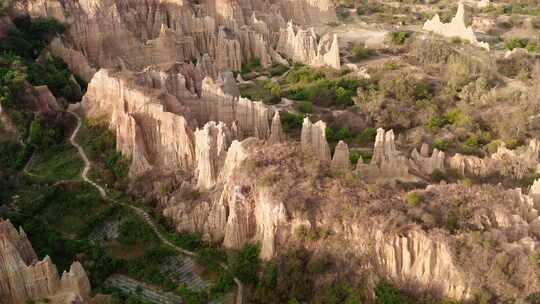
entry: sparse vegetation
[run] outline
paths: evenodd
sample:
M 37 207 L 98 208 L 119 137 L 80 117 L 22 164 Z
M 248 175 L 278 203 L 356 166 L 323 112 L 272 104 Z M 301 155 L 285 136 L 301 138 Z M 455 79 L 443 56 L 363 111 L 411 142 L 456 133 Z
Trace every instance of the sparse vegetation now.
M 284 132 L 289 133 L 300 130 L 303 122 L 303 116 L 301 115 L 289 112 L 283 112 L 279 115 L 281 115 L 281 119 Z
M 352 52 L 352 56 L 351 58 L 352 60 L 357 62 L 361 60 L 367 59 L 375 55 L 375 51 L 371 49 L 366 47 L 363 43 L 358 43 L 353 46 L 353 47 L 351 51 Z
M 83 167 L 83 162 L 74 147 L 69 144 L 65 143 L 52 146 L 43 151 L 36 152 L 33 157 L 30 165 L 28 169 L 31 173 L 35 175 L 51 181 L 66 180 L 77 180 Z
M 267 104 L 276 104 L 280 102 L 281 88 L 279 83 L 268 80 L 256 80 L 252 83 L 246 84 L 240 86 L 240 90 L 241 96 L 249 99 L 255 101 L 262 101 Z
M 375 288 L 375 304 L 403 304 L 409 302 L 407 298 L 403 295 L 401 291 L 389 283 L 385 281 L 381 281 Z
M 421 199 L 417 192 L 412 192 L 408 193 L 406 198 L 407 202 L 409 205 L 414 207 L 418 205 L 419 204 Z
M 260 58 L 256 57 L 251 59 L 246 64 L 242 64 L 241 67 L 240 74 L 243 75 L 252 72 L 259 72 L 261 69 L 261 62 Z
M 94 171 L 91 173 L 96 177 L 99 183 L 107 187 L 113 187 L 119 189 L 123 189 L 127 186 L 128 160 L 123 157 L 120 153 L 116 151 L 116 136 L 109 130 L 96 122 L 86 121 L 81 128 L 78 135 L 77 140 L 85 149 L 85 151 L 91 159 L 95 161 Z
M 74 125 L 63 113 L 41 113 L 30 104 L 34 86 L 47 85 L 62 107 L 80 100 L 86 85 L 69 72 L 65 63 L 44 51 L 51 38 L 59 35 L 69 46 L 95 57 L 91 48 L 65 30 L 63 25 L 50 19 L 15 19 L 16 29 L 0 41 L 0 103 L 9 120 L 0 120 L 0 138 L 0 213 L 24 228 L 41 258 L 48 253 L 62 271 L 75 259 L 82 261 L 96 292 L 113 293 L 113 303 L 143 303 L 140 288 L 129 296 L 103 287 L 103 283 L 112 273 L 120 273 L 179 295 L 184 303 L 205 303 L 233 292 L 236 277 L 244 283 L 243 302 L 256 304 L 297 303 L 458 304 L 455 300 L 440 298 L 445 290 L 426 290 L 415 282 L 394 281 L 373 263 L 382 248 L 371 234 L 375 231 L 397 245 L 415 243 L 417 234 L 430 246 L 449 253 L 448 273 L 462 273 L 466 284 L 482 282 L 469 291 L 477 303 L 522 302 L 538 303 L 540 296 L 532 284 L 538 281 L 539 256 L 530 253 L 536 238 L 530 216 L 534 211 L 525 198 L 507 189 L 528 188 L 540 177 L 535 171 L 533 152 L 517 162 L 511 159 L 540 131 L 539 56 L 540 5 L 529 0 L 496 3 L 484 9 L 472 8 L 480 21 L 473 26 L 480 40 L 491 43 L 489 52 L 457 37 L 449 38 L 416 31 L 424 20 L 438 13 L 445 22 L 455 15 L 455 5 L 431 2 L 428 10 L 420 0 L 381 3 L 341 0 L 336 11 L 343 22 L 331 22 L 321 30 L 339 33 L 342 69 L 275 63 L 268 65 L 259 58 L 244 59 L 255 53 L 243 40 L 256 29 L 268 47 L 275 48 L 275 27 L 255 28 L 256 19 L 246 23 L 238 34 L 234 26 L 225 28 L 231 43 L 241 42 L 242 67 L 233 73 L 247 80 L 239 84 L 241 96 L 264 103 L 280 113 L 283 130 L 292 144 L 266 144 L 252 140 L 254 148 L 233 168 L 224 165 L 222 156 L 210 166 L 218 182 L 213 188 L 200 190 L 194 166 L 202 170 L 199 147 L 191 146 L 183 167 L 159 172 L 159 166 L 138 179 L 127 180 L 130 162 L 117 151 L 115 134 L 107 128 L 109 121 L 85 121 L 77 139 L 93 162 L 90 176 L 118 200 L 144 208 L 168 241 L 193 252 L 202 275 L 212 283 L 207 291 L 194 291 L 163 272 L 161 267 L 179 254 L 161 243 L 151 227 L 130 209 L 103 199 L 94 188 L 80 180 L 81 160 L 66 140 Z M 342 170 L 298 145 L 303 117 L 327 122 L 325 133 L 332 154 L 341 139 L 349 145 L 351 170 Z M 408 167 L 402 179 L 397 163 L 370 163 L 378 127 L 394 130 L 399 156 Z M 205 125 L 194 96 L 189 100 L 171 93 L 162 106 L 171 114 L 184 115 L 190 129 Z M 445 152 L 444 167 L 436 160 L 407 160 L 412 149 L 424 143 Z M 122 76 L 134 67 L 132 61 L 103 49 L 103 59 L 111 54 L 112 66 L 125 65 Z M 108 221 L 118 225 L 118 236 L 93 239 Z M 176 72 L 169 64 L 157 64 L 151 68 L 182 74 L 189 64 L 179 61 Z M 133 113 L 148 142 L 160 139 L 144 130 L 144 113 Z M 133 32 L 137 42 L 156 37 L 140 30 Z M 142 147 L 151 163 L 157 150 L 149 145 Z M 198 78 L 185 75 L 186 86 L 198 87 Z M 243 245 L 240 250 L 219 247 L 225 241 Z M 244 205 L 235 220 L 232 199 Z M 120 6 L 121 22 L 133 18 Z M 255 11 L 252 16 L 268 23 L 267 16 Z M 261 226 L 261 214 L 276 216 Z M 223 185 L 222 167 L 232 170 Z M 498 170 L 484 175 L 484 163 Z M 257 132 L 240 132 L 237 141 Z M 214 58 L 224 70 L 224 58 Z M 514 151 L 503 154 L 502 144 Z M 360 161 L 369 165 L 352 170 Z M 8 6 L 0 1 L 0 15 Z M 513 223 L 528 223 L 528 228 L 518 227 Z M 238 185 L 241 192 L 226 193 Z M 433 275 L 433 287 L 442 278 Z M 100 59 L 90 58 L 97 69 Z M 233 105 L 234 114 L 245 112 Z M 489 281 L 481 276 L 489 269 Z M 188 42 L 192 33 L 183 31 Z M 168 88 L 161 87 L 160 99 Z M 360 21 L 377 26 L 352 23 Z M 494 157 L 482 164 L 482 158 Z
M 403 45 L 407 39 L 411 36 L 411 32 L 405 31 L 395 31 L 389 33 L 391 39 L 393 43 L 400 45 Z

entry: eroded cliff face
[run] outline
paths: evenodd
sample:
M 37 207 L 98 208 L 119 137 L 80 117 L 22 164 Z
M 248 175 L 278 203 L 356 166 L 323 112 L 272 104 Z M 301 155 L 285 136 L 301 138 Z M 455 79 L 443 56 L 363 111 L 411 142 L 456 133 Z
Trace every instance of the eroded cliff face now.
M 536 290 L 534 284 L 521 285 L 513 282 L 516 278 L 498 273 L 500 281 L 485 281 L 481 269 L 472 264 L 466 270 L 458 261 L 465 259 L 463 255 L 479 252 L 492 261 L 497 253 L 491 250 L 483 250 L 473 241 L 463 253 L 460 242 L 476 238 L 468 227 L 478 225 L 492 235 L 504 235 L 504 255 L 524 258 L 538 248 L 538 212 L 527 196 L 513 193 L 503 196 L 498 206 L 485 197 L 501 191 L 475 189 L 464 202 L 478 204 L 471 218 L 466 217 L 460 233 L 446 231 L 437 221 L 444 221 L 445 215 L 434 214 L 435 210 L 445 210 L 449 208 L 438 206 L 417 215 L 419 211 L 403 209 L 404 202 L 392 193 L 380 193 L 372 197 L 362 180 L 377 178 L 410 178 L 409 170 L 415 166 L 427 172 L 440 168 L 444 155 L 435 150 L 430 158 L 426 145 L 410 159 L 397 150 L 393 132 L 378 130 L 372 164 L 360 165 L 353 171 L 347 166 L 348 150 L 345 143 L 339 143 L 332 161 L 322 122 L 314 124 L 305 118 L 300 145 L 272 139 L 281 137 L 278 126 L 279 114 L 274 115 L 273 128 L 269 127 L 269 110 L 261 104 L 233 96 L 235 89 L 226 74 L 215 80 L 208 76 L 202 81 L 200 98 L 189 89 L 196 86 L 193 73 L 196 67 L 185 68 L 164 69 L 152 68 L 140 73 L 114 73 L 104 70 L 97 73 L 90 85 L 82 105 L 88 116 L 93 118 L 106 117 L 117 133 L 119 150 L 132 158 L 132 172 L 137 175 L 153 170 L 163 171 L 180 168 L 193 174 L 182 186 L 160 200 L 164 215 L 172 220 L 178 231 L 200 232 L 206 238 L 229 248 L 240 248 L 248 242 L 261 241 L 261 258 L 270 259 L 281 250 L 305 241 L 297 231 L 328 229 L 336 234 L 316 244 L 334 254 L 337 244 L 348 242 L 353 258 L 361 260 L 371 257 L 370 266 L 380 275 L 390 277 L 405 287 L 416 284 L 437 294 L 463 299 L 471 298 L 473 287 L 479 284 L 519 297 L 521 292 L 529 293 Z M 463 190 L 444 187 L 460 187 L 455 186 L 432 186 L 426 193 L 427 200 Z M 189 199 L 184 193 L 196 188 L 205 193 L 201 198 Z M 524 155 L 533 163 L 537 153 L 534 142 Z M 520 264 L 520 279 L 538 280 Z M 332 175 L 330 168 L 342 170 L 345 181 Z M 494 219 L 488 223 L 483 218 Z M 169 150 L 162 148 L 165 142 Z M 517 207 L 509 210 L 509 204 Z M 495 267 L 486 263 L 483 267 Z
M 301 134 L 301 143 L 302 151 L 307 154 L 313 156 L 317 159 L 325 161 L 329 161 L 331 159 L 331 155 L 330 148 L 327 141 L 326 136 L 326 125 L 323 121 L 319 121 L 314 124 L 311 123 L 309 117 L 305 117 L 303 122 Z
M 362 172 L 352 172 L 341 177 L 332 176 L 328 160 L 321 161 L 305 155 L 300 146 L 290 144 L 266 145 L 249 140 L 237 144 L 244 149 L 230 149 L 224 165 L 226 178 L 222 179 L 222 186 L 211 196 L 190 202 L 169 200 L 164 214 L 178 224 L 176 229 L 200 232 L 229 248 L 241 248 L 245 243 L 257 241 L 261 243 L 261 257 L 267 259 L 278 255 L 281 250 L 301 243 L 308 247 L 339 256 L 347 254 L 348 258 L 368 261 L 377 274 L 391 278 L 405 288 L 419 286 L 436 294 L 461 299 L 471 299 L 476 286 L 485 286 L 499 296 L 519 298 L 521 294 L 527 295 L 538 290 L 538 282 L 533 270 L 526 270 L 527 257 L 539 249 L 539 240 L 535 228 L 538 215 L 531 198 L 513 190 L 470 188 L 458 185 L 431 186 L 421 193 L 423 206 L 411 206 L 391 192 L 381 189 L 371 195 L 362 181 Z M 519 268 L 519 275 L 498 270 L 495 256 Z M 485 249 L 478 237 L 477 229 L 485 231 L 482 238 L 497 239 L 497 249 Z M 302 236 L 302 231 L 317 232 L 323 230 L 330 231 L 329 235 L 310 241 Z M 449 216 L 457 217 L 457 230 L 450 230 L 445 222 Z M 476 253 L 485 256 L 484 262 L 475 266 L 473 260 Z M 485 279 L 484 270 L 489 268 L 496 278 Z M 334 158 L 339 159 L 345 148 L 342 144 Z M 448 198 L 462 198 L 460 206 Z M 520 256 L 520 261 L 508 260 Z M 230 159 L 229 155 L 241 155 Z
M 489 51 L 490 47 L 487 42 L 479 42 L 472 28 L 473 27 L 467 27 L 465 23 L 465 11 L 464 6 L 461 1 L 458 6 L 458 9 L 455 17 L 453 17 L 450 23 L 442 23 L 438 14 L 435 15 L 431 20 L 427 20 L 424 25 L 422 29 L 447 37 L 458 37 L 468 41 L 474 45 L 485 49 Z
M 54 304 L 82 303 L 90 299 L 90 284 L 86 274 L 80 263 L 74 261 L 69 271 L 59 275 L 55 266 L 48 256 L 39 261 L 22 228 L 19 233 L 8 220 L 0 220 L 0 297 L 4 303 L 13 304 L 26 303 L 27 300 L 35 300 L 47 298 Z
M 97 120 L 105 118 L 109 123 L 111 128 L 116 131 L 117 149 L 131 160 L 130 175 L 135 176 L 153 169 L 168 172 L 176 170 L 188 170 L 194 167 L 195 160 L 193 142 L 193 133 L 185 118 L 171 111 L 181 111 L 186 108 L 173 96 L 169 94 L 162 94 L 158 91 L 149 90 L 145 92 L 143 88 L 136 86 L 130 74 L 123 77 L 116 77 L 106 70 L 100 70 L 93 78 L 89 85 L 88 90 L 81 103 L 84 112 L 88 118 Z
M 170 219 L 177 230 L 201 233 L 205 238 L 229 248 L 240 248 L 249 242 L 260 241 L 262 258 L 269 259 L 298 244 L 352 261 L 361 261 L 378 276 L 390 278 L 404 287 L 421 287 L 439 295 L 469 300 L 476 286 L 485 286 L 500 296 L 508 295 L 518 298 L 538 290 L 538 281 L 527 257 L 538 249 L 540 220 L 531 197 L 502 189 L 468 189 L 461 185 L 437 185 L 422 191 L 422 205 L 412 206 L 398 193 L 380 186 L 367 186 L 364 181 L 381 184 L 389 180 L 419 181 L 418 172 L 426 175 L 448 168 L 470 168 L 457 156 L 447 158 L 443 152 L 434 150 L 430 156 L 427 145 L 409 155 L 397 149 L 393 131 L 378 130 L 371 164 L 359 160 L 355 171 L 351 168 L 347 143 L 339 142 L 332 157 L 323 120 L 313 124 L 305 118 L 300 143 L 285 142 L 279 114 L 261 102 L 241 98 L 231 70 L 238 70 L 243 63 L 258 57 L 264 67 L 284 59 L 274 51 L 294 60 L 317 66 L 341 67 L 336 36 L 324 36 L 318 39 L 313 30 L 305 30 L 284 21 L 291 19 L 300 24 L 328 20 L 335 16 L 331 3 L 322 1 L 279 1 L 271 4 L 260 1 L 204 1 L 195 11 L 187 1 L 72 1 L 30 1 L 29 11 L 36 16 L 58 16 L 70 24 L 67 39 L 54 41 L 50 50 L 61 57 L 80 74 L 91 80 L 81 107 L 87 118 L 106 123 L 116 133 L 117 149 L 131 161 L 130 180 L 145 184 L 139 191 L 157 200 L 164 216 Z M 538 149 L 534 143 L 526 152 L 502 150 L 492 157 L 499 171 L 517 176 L 537 165 Z M 496 248 L 484 248 L 477 239 L 479 230 L 485 238 L 500 237 Z M 500 273 L 496 260 L 505 259 L 507 267 L 520 270 L 517 274 Z M 82 276 L 66 275 L 66 282 L 82 280 Z M 459 215 L 458 226 L 449 228 L 447 222 L 453 223 L 455 214 Z M 313 232 L 317 240 L 306 239 L 305 231 Z M 475 264 L 471 256 L 483 256 L 483 262 Z M 72 289 L 85 284 L 64 283 Z M 109 67 L 118 69 L 101 69 L 97 73 L 94 67 Z M 448 199 L 466 196 L 463 202 Z M 489 279 L 484 276 L 488 270 L 492 275 Z M 452 209 L 453 214 L 439 212 Z M 81 272 L 76 265 L 72 272 Z M 161 187 L 169 182 L 173 187 Z M 481 168 L 492 166 L 482 163 Z
M 151 172 L 168 175 L 174 175 L 179 171 L 196 176 L 197 184 L 201 189 L 212 188 L 216 183 L 230 142 L 234 139 L 241 139 L 251 136 L 266 140 L 270 135 L 270 126 L 271 110 L 261 102 L 257 102 L 225 93 L 237 91 L 236 84 L 227 80 L 233 75 L 220 77 L 216 81 L 207 76 L 202 82 L 202 97 L 194 93 L 199 76 L 208 72 L 196 70 L 201 69 L 188 64 L 183 66 L 149 68 L 140 73 L 120 72 L 115 73 L 108 70 L 101 70 L 95 74 L 81 103 L 82 112 L 90 119 L 107 124 L 116 134 L 117 150 L 131 160 L 130 177 L 135 178 Z
M 340 69 L 339 47 L 337 37 L 335 34 L 331 36 L 327 34 L 321 37 L 319 42 L 313 28 L 305 29 L 296 26 L 289 22 L 287 28 L 283 28 L 280 33 L 277 50 L 279 52 L 292 60 L 317 67 L 324 66 L 329 66 L 336 69 Z
M 518 180 L 527 174 L 537 172 L 539 163 L 540 144 L 536 139 L 532 139 L 528 145 L 519 147 L 514 150 L 510 150 L 503 145 L 499 146 L 497 152 L 484 158 L 457 154 L 446 159 L 446 165 L 450 168 L 457 170 L 460 174 L 469 176 L 484 177 L 497 175 L 504 177 L 510 177 Z
M 79 76 L 88 81 L 97 68 L 122 68 L 132 70 L 141 70 L 150 65 L 199 60 L 206 54 L 215 61 L 217 69 L 221 71 L 231 70 L 238 71 L 243 63 L 247 63 L 254 58 L 259 58 L 263 66 L 268 66 L 273 62 L 286 63 L 275 51 L 280 30 L 285 24 L 284 20 L 291 20 L 299 24 L 335 20 L 335 11 L 331 1 L 283 1 L 273 4 L 258 0 L 252 1 L 222 0 L 208 1 L 196 6 L 188 2 L 155 0 L 149 1 L 114 1 L 100 0 L 88 1 L 56 0 L 52 1 L 32 0 L 19 5 L 33 17 L 53 17 L 68 25 L 67 34 L 54 40 L 51 44 L 52 52 L 63 59 Z M 339 58 L 333 58 L 338 54 L 336 37 L 332 42 L 323 37 L 318 45 L 308 46 L 318 53 L 307 64 L 339 66 Z M 304 41 L 297 40 L 293 43 L 297 46 Z

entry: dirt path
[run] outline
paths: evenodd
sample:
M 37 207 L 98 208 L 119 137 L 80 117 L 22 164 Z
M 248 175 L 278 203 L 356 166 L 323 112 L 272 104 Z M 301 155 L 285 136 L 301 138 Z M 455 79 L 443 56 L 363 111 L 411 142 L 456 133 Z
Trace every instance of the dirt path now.
M 83 148 L 75 140 L 82 124 L 82 120 L 78 114 L 69 110 L 67 111 L 77 119 L 77 126 L 72 134 L 70 138 L 70 143 L 77 149 L 79 154 L 83 160 L 85 165 L 81 173 L 81 176 L 84 181 L 90 184 L 98 190 L 102 198 L 112 202 L 134 210 L 151 228 L 155 233 L 161 242 L 172 248 L 176 251 L 187 256 L 194 257 L 195 253 L 184 249 L 173 244 L 163 236 L 151 218 L 149 214 L 142 209 L 113 199 L 109 197 L 103 187 L 102 187 L 93 181 L 88 177 L 88 173 L 90 170 L 92 165 Z M 237 294 L 235 304 L 242 304 L 243 296 L 243 284 L 235 276 L 234 280 L 237 286 Z M 224 263 L 220 263 L 221 268 L 228 270 L 228 266 Z

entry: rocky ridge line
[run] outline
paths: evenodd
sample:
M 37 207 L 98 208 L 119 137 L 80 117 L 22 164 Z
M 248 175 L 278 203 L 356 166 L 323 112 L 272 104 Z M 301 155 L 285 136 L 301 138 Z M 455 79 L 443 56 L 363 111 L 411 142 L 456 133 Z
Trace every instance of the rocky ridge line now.
M 140 208 L 114 200 L 107 195 L 105 189 L 90 179 L 87 175 L 91 167 L 91 163 L 88 158 L 82 147 L 77 143 L 75 139 L 82 124 L 82 120 L 78 114 L 74 112 L 75 108 L 73 106 L 68 112 L 77 118 L 77 126 L 70 139 L 71 144 L 76 147 L 81 157 L 85 162 L 85 166 L 81 174 L 82 178 L 98 190 L 102 198 L 131 209 L 135 211 L 151 228 L 162 243 L 172 248 L 179 253 L 193 258 L 196 254 L 175 245 L 165 238 L 151 218 L 150 215 Z M 243 285 L 240 280 L 234 277 L 235 284 L 237 285 L 237 294 L 235 304 L 242 304 L 243 298 Z M 228 269 L 227 265 L 220 263 L 220 267 Z
M 18 233 L 9 220 L 0 220 L 0 298 L 8 304 L 23 304 L 29 299 L 37 300 L 43 298 L 48 298 L 53 304 L 67 304 L 84 302 L 90 299 L 90 284 L 85 271 L 79 262 L 74 262 L 71 266 L 69 271 L 64 271 L 60 277 L 56 268 L 48 255 L 40 262 L 22 228 Z

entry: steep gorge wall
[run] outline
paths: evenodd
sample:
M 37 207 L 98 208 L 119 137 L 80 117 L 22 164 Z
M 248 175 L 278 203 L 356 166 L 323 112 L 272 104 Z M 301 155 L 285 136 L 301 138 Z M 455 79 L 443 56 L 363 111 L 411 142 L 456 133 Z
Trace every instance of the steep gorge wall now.
M 122 0 L 113 2 L 104 0 L 77 2 L 70 0 L 45 1 L 39 0 L 30 0 L 23 9 L 34 17 L 52 17 L 68 24 L 68 34 L 60 41 L 56 41 L 51 47 L 56 55 L 61 56 L 82 77 L 88 81 L 93 67 L 109 68 L 120 67 L 135 70 L 141 70 L 148 65 L 165 63 L 191 61 L 207 53 L 215 60 L 219 70 L 240 70 L 241 63 L 247 63 L 253 58 L 260 58 L 263 66 L 269 66 L 273 61 L 283 62 L 273 49 L 280 29 L 284 22 L 278 5 L 270 5 L 260 1 L 246 5 L 247 1 L 226 0 L 210 1 L 201 9 L 196 9 L 189 3 L 169 1 L 130 1 Z M 291 14 L 284 18 L 303 24 L 312 19 L 318 21 L 317 15 L 325 16 L 325 20 L 335 18 L 335 11 L 330 3 L 309 3 L 310 9 L 286 9 Z M 308 3 L 296 0 L 295 6 Z M 85 56 L 90 64 L 83 62 Z M 256 10 L 260 18 L 255 17 Z M 83 66 L 78 67 L 75 62 Z
M 477 284 L 486 284 L 496 289 L 502 286 L 515 297 L 526 290 L 511 281 L 485 283 L 481 268 L 464 268 L 460 261 L 469 261 L 464 257 L 479 249 L 469 244 L 465 248 L 460 242 L 472 236 L 465 232 L 456 236 L 443 229 L 433 229 L 427 231 L 407 221 L 402 228 L 392 228 L 395 220 L 403 217 L 391 210 L 399 210 L 404 202 L 392 197 L 371 197 L 362 184 L 352 189 L 341 184 L 336 178 L 318 179 L 319 170 L 311 167 L 318 163 L 324 165 L 329 160 L 315 161 L 309 158 L 301 160 L 301 148 L 292 144 L 265 146 L 249 140 L 235 143 L 241 148 L 240 156 L 229 161 L 229 153 L 224 166 L 234 167 L 221 182 L 222 186 L 217 193 L 217 199 L 204 198 L 202 202 L 169 200 L 163 214 L 175 222 L 179 231 L 201 232 L 209 239 L 230 248 L 241 248 L 246 243 L 258 241 L 261 245 L 261 257 L 268 259 L 278 255 L 282 250 L 301 243 L 316 251 L 327 250 L 333 254 L 341 254 L 336 248 L 347 252 L 349 259 L 369 260 L 370 265 L 380 275 L 390 277 L 404 287 L 427 289 L 437 294 L 459 299 L 471 299 Z M 471 219 L 491 218 L 495 220 L 483 224 L 490 234 L 507 236 L 504 254 L 525 256 L 532 253 L 540 244 L 534 227 L 538 213 L 526 196 L 507 193 L 497 200 L 490 196 L 502 194 L 475 189 L 473 193 L 486 202 L 477 206 Z M 330 236 L 310 241 L 298 231 L 311 231 L 317 234 L 320 228 L 330 232 Z M 433 186 L 428 191 L 445 197 L 446 186 Z M 371 208 L 372 205 L 378 211 L 370 216 L 363 216 L 359 209 Z M 527 294 L 535 290 L 534 285 L 529 285 L 526 289 Z M 493 258 L 494 251 L 483 252 Z M 520 231 L 519 237 L 515 233 L 518 226 Z M 390 209 L 379 209 L 379 204 Z
M 310 65 L 317 67 L 324 66 L 329 66 L 339 70 L 341 66 L 339 52 L 338 40 L 336 35 L 331 36 L 327 34 L 323 36 L 318 40 L 313 28 L 305 29 L 296 26 L 289 22 L 286 28 L 281 29 L 277 47 L 277 51 L 281 53 L 295 61 Z
M 106 70 L 100 70 L 94 77 L 88 87 L 87 93 L 81 102 L 82 108 L 88 118 L 99 120 L 105 118 L 116 133 L 118 150 L 131 160 L 130 174 L 137 175 L 152 169 L 157 169 L 167 172 L 173 170 L 184 169 L 188 170 L 194 167 L 193 133 L 186 120 L 183 116 L 166 111 L 171 108 L 183 108 L 175 97 L 167 94 L 160 95 L 158 92 L 146 91 L 136 87 L 129 78 L 116 77 Z
M 231 70 L 238 71 L 243 63 L 247 63 L 258 57 L 265 68 L 275 62 L 286 63 L 275 50 L 281 28 L 285 26 L 285 20 L 291 20 L 303 24 L 325 20 L 335 19 L 335 12 L 331 3 L 322 1 L 305 1 L 283 2 L 283 8 L 302 6 L 302 9 L 285 9 L 289 13 L 284 18 L 278 4 L 270 4 L 260 1 L 246 1 L 226 0 L 208 1 L 201 7 L 179 1 L 142 0 L 132 1 L 122 0 L 113 2 L 104 0 L 78 2 L 70 0 L 57 0 L 53 1 L 31 0 L 22 9 L 34 17 L 53 17 L 68 25 L 67 34 L 53 41 L 51 49 L 55 55 L 62 57 L 79 76 L 88 81 L 97 68 L 126 68 L 132 70 L 141 70 L 149 65 L 200 60 L 205 53 L 212 57 L 219 71 Z M 324 37 L 313 47 L 317 54 L 306 64 L 327 65 L 339 68 L 339 62 L 336 38 Z M 298 52 L 284 54 L 295 60 L 299 58 Z M 298 39 L 290 42 L 298 46 L 305 41 Z
M 138 73 L 121 72 L 117 73 L 106 70 L 101 70 L 95 74 L 81 103 L 82 110 L 88 118 L 106 123 L 116 134 L 117 150 L 131 160 L 130 175 L 136 177 L 148 172 L 171 174 L 179 170 L 191 173 L 197 172 L 199 187 L 208 188 L 215 184 L 221 162 L 231 140 L 253 136 L 266 140 L 270 135 L 270 110 L 261 102 L 253 102 L 247 99 L 235 97 L 224 92 L 227 81 L 216 82 L 207 76 L 202 83 L 202 98 L 190 91 L 187 79 L 179 66 L 165 72 L 151 69 Z M 194 70 L 189 65 L 184 71 L 187 75 Z M 215 151 L 215 144 L 219 144 L 219 148 Z
M 52 304 L 60 304 L 83 303 L 90 299 L 90 284 L 86 274 L 80 263 L 74 262 L 71 266 L 69 272 L 65 272 L 59 277 L 56 267 L 48 256 L 39 261 L 22 228 L 18 233 L 9 220 L 5 221 L 0 219 L 0 296 L 2 303 L 13 304 L 27 303 L 28 299 L 37 300 L 47 297 Z

